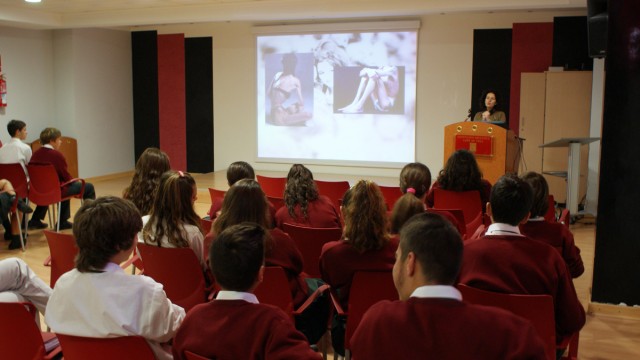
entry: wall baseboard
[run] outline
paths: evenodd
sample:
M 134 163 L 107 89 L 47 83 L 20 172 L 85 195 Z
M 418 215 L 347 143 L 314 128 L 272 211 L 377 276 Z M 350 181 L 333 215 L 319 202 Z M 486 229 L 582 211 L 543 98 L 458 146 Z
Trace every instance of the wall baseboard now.
M 85 180 L 89 182 L 94 182 L 105 181 L 122 178 L 125 177 L 132 177 L 134 173 L 134 170 L 129 170 L 131 171 L 128 171 L 117 173 L 110 174 L 99 176 L 87 178 Z
M 621 305 L 617 305 L 601 303 L 590 302 L 588 305 L 587 313 L 595 315 L 598 314 L 607 315 L 637 319 L 640 319 L 640 307 L 634 307 Z

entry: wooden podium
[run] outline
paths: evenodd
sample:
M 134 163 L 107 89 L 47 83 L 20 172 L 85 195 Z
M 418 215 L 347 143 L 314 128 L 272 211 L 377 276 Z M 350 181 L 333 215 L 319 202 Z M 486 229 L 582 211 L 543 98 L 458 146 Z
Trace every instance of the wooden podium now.
M 453 152 L 460 149 L 466 149 L 474 153 L 478 164 L 483 174 L 483 178 L 494 184 L 500 177 L 506 173 L 517 173 L 518 165 L 520 161 L 520 145 L 519 140 L 512 130 L 505 129 L 498 125 L 489 123 L 468 121 L 451 124 L 445 127 L 444 142 L 444 165 Z

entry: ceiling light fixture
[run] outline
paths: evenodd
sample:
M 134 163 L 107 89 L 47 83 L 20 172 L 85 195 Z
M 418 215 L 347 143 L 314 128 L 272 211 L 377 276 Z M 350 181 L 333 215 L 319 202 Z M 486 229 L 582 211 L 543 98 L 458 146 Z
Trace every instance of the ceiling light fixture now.
M 34 3 L 39 3 L 42 1 L 40 0 L 25 0 L 25 2 Z

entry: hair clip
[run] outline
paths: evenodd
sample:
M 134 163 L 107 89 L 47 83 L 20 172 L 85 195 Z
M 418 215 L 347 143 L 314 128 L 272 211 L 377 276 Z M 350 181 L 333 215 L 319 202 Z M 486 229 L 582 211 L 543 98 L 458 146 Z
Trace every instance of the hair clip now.
M 184 177 L 184 173 L 182 171 L 178 171 L 178 173 L 180 177 Z
M 409 193 L 411 193 L 415 195 L 416 194 L 416 190 L 414 188 L 410 187 L 411 188 L 407 188 L 406 192 Z

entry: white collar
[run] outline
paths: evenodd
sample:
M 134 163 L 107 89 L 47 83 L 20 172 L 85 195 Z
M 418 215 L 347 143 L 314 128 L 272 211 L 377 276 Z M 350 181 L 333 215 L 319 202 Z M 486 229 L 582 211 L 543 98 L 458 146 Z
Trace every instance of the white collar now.
M 529 218 L 528 221 L 531 222 L 540 222 L 545 220 L 544 216 L 537 216 L 539 217 Z
M 52 145 L 48 144 L 44 144 L 46 145 L 43 145 L 43 147 L 55 150 Z
M 523 236 L 520 231 L 518 226 L 514 226 L 504 223 L 492 223 L 488 228 L 485 234 L 489 236 L 494 235 L 500 235 Z
M 416 288 L 413 292 L 410 297 L 423 298 L 446 298 L 453 299 L 461 301 L 462 299 L 461 293 L 453 286 L 445 285 L 427 285 Z
M 245 292 L 230 291 L 226 290 L 222 290 L 217 293 L 216 300 L 243 300 L 247 302 L 255 304 L 260 304 L 257 298 L 254 294 Z
M 114 272 L 125 271 L 117 264 L 112 262 L 108 262 L 102 270 L 104 272 Z
M 9 142 L 17 142 L 21 143 L 23 141 L 19 138 L 12 137 Z

